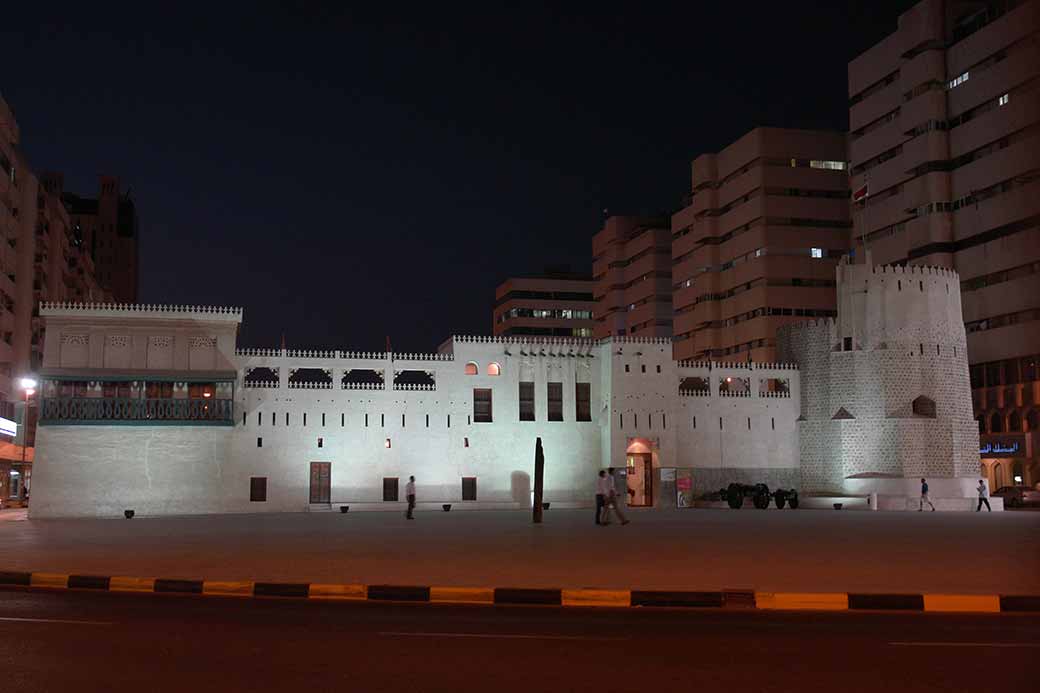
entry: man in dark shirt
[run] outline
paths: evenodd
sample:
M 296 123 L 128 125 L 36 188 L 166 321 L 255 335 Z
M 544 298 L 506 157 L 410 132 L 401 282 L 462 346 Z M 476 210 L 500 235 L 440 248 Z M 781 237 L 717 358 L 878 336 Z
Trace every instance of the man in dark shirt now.
M 926 502 L 930 506 L 932 511 L 936 510 L 929 497 L 929 488 L 926 481 L 923 477 L 921 480 L 921 493 L 919 505 L 919 511 L 923 511 L 923 506 Z

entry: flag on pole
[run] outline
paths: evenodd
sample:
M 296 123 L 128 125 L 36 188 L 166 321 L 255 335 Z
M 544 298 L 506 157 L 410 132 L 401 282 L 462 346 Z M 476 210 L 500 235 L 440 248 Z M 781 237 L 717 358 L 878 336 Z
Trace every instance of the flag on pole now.
M 859 188 L 853 191 L 852 199 L 854 203 L 864 203 L 869 194 L 869 181 L 864 181 L 863 185 Z

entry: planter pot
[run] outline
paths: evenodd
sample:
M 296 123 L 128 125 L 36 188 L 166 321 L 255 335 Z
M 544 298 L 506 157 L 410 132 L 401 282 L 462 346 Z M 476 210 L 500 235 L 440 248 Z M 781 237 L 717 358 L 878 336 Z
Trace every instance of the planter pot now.
M 131 509 L 126 509 L 128 510 L 124 510 L 124 517 L 127 519 L 132 519 L 135 515 L 135 511 Z
M 340 512 L 344 514 L 348 512 L 350 506 L 348 505 L 343 505 L 341 506 L 340 507 Z
M 443 511 L 446 512 L 450 511 L 452 506 L 451 504 L 443 504 L 442 507 Z

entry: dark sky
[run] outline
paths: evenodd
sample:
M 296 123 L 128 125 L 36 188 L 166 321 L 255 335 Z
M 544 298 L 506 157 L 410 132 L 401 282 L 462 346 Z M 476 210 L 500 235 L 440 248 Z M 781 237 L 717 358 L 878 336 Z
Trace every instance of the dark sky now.
M 18 3 L 3 10 L 0 89 L 20 121 L 24 148 L 35 171 L 63 170 L 68 190 L 94 194 L 97 173 L 117 173 L 133 190 L 141 218 L 141 301 L 239 305 L 246 309 L 240 344 L 275 347 L 284 331 L 288 346 L 381 350 L 388 334 L 396 351 L 431 350 L 450 334 L 489 334 L 494 287 L 508 275 L 537 273 L 548 263 L 590 270 L 591 240 L 607 207 L 613 213 L 672 213 L 689 186 L 689 161 L 699 153 L 716 151 L 757 125 L 846 129 L 846 62 L 895 29 L 896 18 L 913 0 L 872 2 L 674 3 L 604 3 L 540 9 L 533 3 L 504 12 L 491 3 L 451 11 L 445 3 L 350 10 L 313 3 L 252 3 L 228 10 L 219 2 L 165 15 L 144 2 L 108 11 L 109 3 Z

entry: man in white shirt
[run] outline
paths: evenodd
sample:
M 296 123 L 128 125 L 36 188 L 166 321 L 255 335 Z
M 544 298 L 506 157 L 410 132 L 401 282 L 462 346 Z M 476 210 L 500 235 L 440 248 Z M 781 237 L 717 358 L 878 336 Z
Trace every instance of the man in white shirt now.
M 613 468 L 608 468 L 606 477 L 607 485 L 606 494 L 604 502 L 603 518 L 606 520 L 606 524 L 610 524 L 609 518 L 612 510 L 620 524 L 625 525 L 629 522 L 620 508 L 620 501 L 617 492 L 616 481 Z
M 976 512 L 980 511 L 983 504 L 987 507 L 987 511 L 991 512 L 991 507 L 988 498 L 988 488 L 985 481 L 980 479 L 977 489 L 978 497 L 978 502 Z
M 413 513 L 416 503 L 415 476 L 410 476 L 408 482 L 405 487 L 405 492 L 408 505 L 405 518 L 410 520 L 414 519 Z
M 600 470 L 596 485 L 596 525 L 610 524 L 601 520 L 605 506 L 606 500 L 609 494 L 608 481 L 605 470 Z

